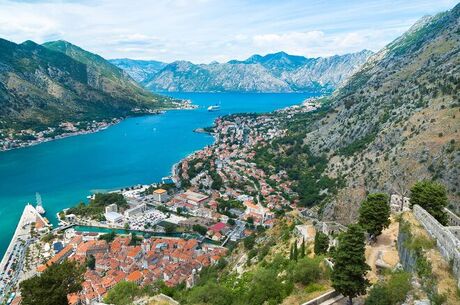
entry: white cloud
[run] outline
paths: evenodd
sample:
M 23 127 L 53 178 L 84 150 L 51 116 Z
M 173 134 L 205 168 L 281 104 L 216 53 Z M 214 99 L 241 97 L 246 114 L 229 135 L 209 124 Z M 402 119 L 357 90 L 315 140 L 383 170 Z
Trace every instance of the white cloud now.
M 356 0 L 307 1 L 301 0 L 277 1 L 255 0 L 147 0 L 125 1 L 121 0 L 23 1 L 0 0 L 0 37 L 19 42 L 30 39 L 40 43 L 49 40 L 64 39 L 107 58 L 126 57 L 170 61 L 182 59 L 198 62 L 223 61 L 235 58 L 243 59 L 255 53 L 263 54 L 279 51 L 310 56 L 325 56 L 368 49 L 377 50 L 398 36 L 420 17 L 453 7 L 457 1 L 449 0 L 439 0 L 435 2 L 428 0 L 372 0 L 364 2 Z

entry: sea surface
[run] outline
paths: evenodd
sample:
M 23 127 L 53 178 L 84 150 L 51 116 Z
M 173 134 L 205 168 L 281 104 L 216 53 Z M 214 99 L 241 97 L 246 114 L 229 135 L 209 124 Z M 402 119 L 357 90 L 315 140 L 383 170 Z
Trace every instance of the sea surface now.
M 209 135 L 192 132 L 195 128 L 211 126 L 216 117 L 231 113 L 254 112 L 268 112 L 302 102 L 306 98 L 315 95 L 307 93 L 277 94 L 243 93 L 175 93 L 170 95 L 178 98 L 189 99 L 200 108 L 193 110 L 173 110 L 163 114 L 130 118 L 105 130 L 96 133 L 76 136 L 0 153 L 0 259 L 8 245 L 26 202 L 35 203 L 35 193 L 40 192 L 47 218 L 56 225 L 56 213 L 81 201 L 87 201 L 86 197 L 94 192 L 113 190 L 138 184 L 147 184 L 160 181 L 162 177 L 170 175 L 172 166 L 184 157 L 193 152 L 213 143 L 213 138 Z M 206 107 L 217 104 L 221 106 L 221 111 L 208 112 Z

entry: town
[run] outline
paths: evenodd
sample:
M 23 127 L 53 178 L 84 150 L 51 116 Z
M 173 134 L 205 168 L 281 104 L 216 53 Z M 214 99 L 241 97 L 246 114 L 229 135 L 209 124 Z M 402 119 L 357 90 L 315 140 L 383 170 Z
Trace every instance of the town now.
M 27 231 L 28 239 L 12 241 L 14 251 L 4 256 L 11 265 L 3 267 L 1 291 L 4 297 L 14 298 L 18 283 L 44 271 L 50 265 L 69 259 L 84 263 L 89 256 L 95 259 L 94 267 L 85 274 L 84 288 L 81 293 L 70 298 L 71 304 L 91 304 L 96 301 L 102 301 L 108 289 L 123 280 L 133 281 L 139 284 L 145 284 L 160 280 L 171 286 L 184 282 L 192 287 L 196 276 L 202 268 L 216 263 L 226 252 L 225 246 L 252 235 L 259 229 L 273 227 L 275 220 L 275 210 L 290 204 L 282 195 L 282 191 L 289 191 L 288 185 L 281 184 L 278 194 L 266 181 L 264 173 L 244 159 L 252 157 L 250 151 L 245 148 L 281 135 L 283 131 L 277 129 L 271 119 L 261 116 L 251 122 L 239 121 L 240 125 L 220 119 L 216 120 L 216 143 L 189 157 L 174 167 L 173 176 L 159 184 L 139 185 L 108 193 L 89 196 L 89 203 L 65 209 L 56 215 L 59 220 L 59 226 L 53 230 L 48 220 L 40 215 L 41 203 L 36 209 L 28 204 L 26 208 L 34 219 L 28 219 L 22 230 Z M 212 178 L 205 173 L 195 177 L 187 177 L 189 161 L 215 153 L 220 156 L 217 166 L 219 175 L 228 181 L 245 187 L 241 190 L 226 184 L 217 189 Z M 281 110 L 290 114 L 314 110 L 321 106 L 307 100 L 303 105 Z M 243 143 L 242 150 L 228 144 L 237 141 Z M 259 124 L 265 124 L 267 130 L 257 130 Z M 66 124 L 65 128 L 76 128 L 71 124 Z M 268 178 L 280 182 L 279 177 Z M 251 174 L 248 178 L 242 172 Z
M 316 242 L 316 235 L 323 234 L 327 239 L 326 249 L 338 246 L 337 233 L 346 231 L 346 227 L 337 222 L 318 220 L 316 207 L 310 208 L 300 205 L 286 171 L 268 174 L 255 163 L 255 150 L 284 135 L 286 131 L 279 122 L 300 113 L 315 111 L 321 107 L 319 103 L 307 100 L 300 106 L 295 106 L 277 111 L 275 115 L 245 115 L 218 118 L 211 130 L 215 138 L 215 143 L 189 156 L 174 166 L 172 176 L 164 178 L 162 182 L 149 185 L 138 185 L 106 193 L 98 193 L 88 196 L 89 202 L 77 204 L 58 213 L 59 226 L 54 229 L 42 215 L 44 211 L 40 203 L 35 207 L 27 205 L 17 231 L 0 266 L 2 271 L 0 285 L 2 296 L 7 303 L 20 304 L 21 296 L 17 294 L 20 282 L 42 273 L 55 264 L 71 261 L 77 262 L 85 268 L 82 290 L 78 293 L 68 295 L 68 303 L 74 305 L 82 304 L 89 305 L 104 301 L 111 288 L 122 282 L 130 282 L 142 287 L 161 282 L 168 287 L 183 285 L 188 288 L 195 286 L 203 269 L 224 262 L 229 250 L 241 240 L 249 240 L 260 233 L 275 226 L 285 213 L 298 216 L 292 231 L 295 237 L 295 249 L 305 243 L 310 246 Z M 450 226 L 444 227 L 431 218 L 425 210 L 417 206 L 415 216 L 433 237 L 442 236 L 446 252 L 441 254 L 454 260 L 454 272 L 458 273 L 460 262 L 456 248 L 460 244 L 457 227 L 460 222 L 458 216 L 446 209 Z M 371 277 L 377 277 L 377 269 L 397 269 L 398 252 L 392 239 L 396 238 L 397 226 L 393 223 L 386 234 L 389 243 L 367 248 L 367 262 L 372 268 Z M 392 193 L 390 200 L 391 211 L 395 214 L 410 211 L 409 198 Z M 332 268 L 334 263 L 326 258 L 325 263 Z M 251 257 L 244 257 L 243 262 L 251 263 Z M 242 266 L 237 263 L 236 271 Z

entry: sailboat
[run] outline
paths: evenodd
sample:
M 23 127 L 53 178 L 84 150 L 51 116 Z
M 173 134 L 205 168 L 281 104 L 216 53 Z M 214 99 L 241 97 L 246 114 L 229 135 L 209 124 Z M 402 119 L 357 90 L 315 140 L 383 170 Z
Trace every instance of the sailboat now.
M 42 215 L 46 213 L 45 209 L 43 208 L 41 195 L 37 192 L 36 195 L 36 209 L 38 213 Z

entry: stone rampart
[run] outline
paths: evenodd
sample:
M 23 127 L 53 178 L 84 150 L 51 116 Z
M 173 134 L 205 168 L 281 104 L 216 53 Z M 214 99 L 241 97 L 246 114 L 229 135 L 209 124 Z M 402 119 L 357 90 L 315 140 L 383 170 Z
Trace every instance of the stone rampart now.
M 413 212 L 416 218 L 436 241 L 438 249 L 445 259 L 452 265 L 453 271 L 458 280 L 460 286 L 460 241 L 450 230 L 439 223 L 434 217 L 421 207 L 417 205 L 413 205 Z

